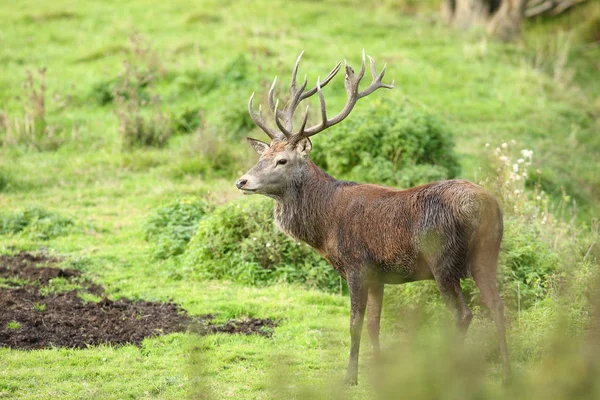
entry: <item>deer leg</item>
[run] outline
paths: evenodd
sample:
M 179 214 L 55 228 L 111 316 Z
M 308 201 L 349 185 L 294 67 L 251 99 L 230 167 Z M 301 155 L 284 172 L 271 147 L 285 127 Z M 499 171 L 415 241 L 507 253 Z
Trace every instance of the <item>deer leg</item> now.
M 353 274 L 349 273 L 347 279 L 350 293 L 351 303 L 350 331 L 351 337 L 351 346 L 348 366 L 345 381 L 348 385 L 356 385 L 358 381 L 358 362 L 360 343 L 363 323 L 367 300 L 368 292 L 367 287 L 362 278 L 358 273 Z
M 495 268 L 494 269 L 494 275 L 488 272 L 480 269 L 473 271 L 473 276 L 476 283 L 480 290 L 482 298 L 488 308 L 495 323 L 497 332 L 502 360 L 503 368 L 503 382 L 507 384 L 511 377 L 511 369 L 508 354 L 506 338 L 505 325 L 504 306 L 498 291 L 496 283 Z
M 464 340 L 468 329 L 472 319 L 472 313 L 468 307 L 463 295 L 460 285 L 460 280 L 454 279 L 436 279 L 438 288 L 442 296 L 448 305 L 453 311 L 455 322 L 460 339 Z
M 368 292 L 367 309 L 367 323 L 369 335 L 371 339 L 375 358 L 378 359 L 380 355 L 380 345 L 379 341 L 380 327 L 380 319 L 381 315 L 384 290 L 384 284 L 380 283 L 374 283 L 369 286 Z

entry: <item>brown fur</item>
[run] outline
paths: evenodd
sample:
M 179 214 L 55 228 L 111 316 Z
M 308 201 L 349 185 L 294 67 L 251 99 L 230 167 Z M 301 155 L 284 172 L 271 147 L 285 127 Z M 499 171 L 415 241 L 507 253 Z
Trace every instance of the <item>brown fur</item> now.
M 466 304 L 460 289 L 460 279 L 472 275 L 481 290 L 483 299 L 490 309 L 498 330 L 505 377 L 509 377 L 510 371 L 505 340 L 503 307 L 496 285 L 496 267 L 503 230 L 502 213 L 497 201 L 481 187 L 464 180 L 453 180 L 436 182 L 404 190 L 399 190 L 377 185 L 339 181 L 326 174 L 307 158 L 311 144 L 307 141 L 300 152 L 291 144 L 275 142 L 268 148 L 260 149 L 261 159 L 238 183 L 238 188 L 251 187 L 253 192 L 267 195 L 276 199 L 275 220 L 281 230 L 315 248 L 348 282 L 351 300 L 351 350 L 346 380 L 351 383 L 356 383 L 361 330 L 365 312 L 368 308 L 368 329 L 377 356 L 379 352 L 379 327 L 384 284 L 394 284 L 434 278 L 442 295 L 454 312 L 456 324 L 462 335 L 466 334 L 472 315 Z M 276 163 L 282 158 L 286 158 L 285 168 Z

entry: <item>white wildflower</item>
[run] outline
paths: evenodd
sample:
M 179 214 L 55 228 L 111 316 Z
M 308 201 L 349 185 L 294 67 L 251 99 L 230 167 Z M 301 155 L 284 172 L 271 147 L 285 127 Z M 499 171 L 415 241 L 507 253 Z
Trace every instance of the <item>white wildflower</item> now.
M 266 246 L 267 248 L 271 246 L 271 243 L 266 243 Z
M 520 151 L 522 152 L 520 153 L 524 156 L 523 157 L 530 160 L 531 159 L 533 154 L 533 150 L 524 149 Z
M 490 145 L 489 143 L 485 143 L 485 146 L 486 148 L 491 146 Z
M 515 195 L 518 195 L 522 192 L 518 189 L 516 189 L 514 192 Z
M 527 178 L 528 176 L 529 175 L 525 172 L 522 173 L 523 178 Z
M 516 173 L 519 171 L 519 164 L 513 164 L 513 172 Z
M 504 149 L 506 149 L 508 145 L 505 141 L 504 143 L 502 143 L 501 147 Z
M 536 198 L 538 201 L 541 200 L 541 196 L 538 195 Z
M 501 156 L 500 155 L 499 160 L 503 162 L 507 162 L 508 160 L 509 159 L 505 156 Z
M 524 159 L 520 158 L 517 160 L 518 165 L 519 164 L 520 164 L 524 163 Z

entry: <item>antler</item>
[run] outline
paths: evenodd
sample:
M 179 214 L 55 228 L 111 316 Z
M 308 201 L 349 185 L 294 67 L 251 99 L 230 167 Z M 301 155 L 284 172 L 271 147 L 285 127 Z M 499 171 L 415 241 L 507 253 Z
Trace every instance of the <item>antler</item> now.
M 307 80 L 306 75 L 301 86 L 297 88 L 296 76 L 303 51 L 299 56 L 294 67 L 290 86 L 291 98 L 282 111 L 278 111 L 278 101 L 274 101 L 274 91 L 277 79 L 276 76 L 270 88 L 268 96 L 269 105 L 274 115 L 275 122 L 280 131 L 275 130 L 267 126 L 262 116 L 260 106 L 258 115 L 253 110 L 252 105 L 253 93 L 249 102 L 249 112 L 254 121 L 271 139 L 284 140 L 297 143 L 301 138 L 312 136 L 331 126 L 340 122 L 349 115 L 358 100 L 370 94 L 381 87 L 390 89 L 394 87 L 394 81 L 390 84 L 384 84 L 382 80 L 385 73 L 386 64 L 379 75 L 376 71 L 374 59 L 369 56 L 370 64 L 373 80 L 367 88 L 359 92 L 358 86 L 365 72 L 365 53 L 363 49 L 362 54 L 362 63 L 360 71 L 357 76 L 349 65 L 345 64 L 346 73 L 345 80 L 345 86 L 348 97 L 346 104 L 340 113 L 331 119 L 327 118 L 326 106 L 322 90 L 338 72 L 341 66 L 341 62 L 335 66 L 322 82 L 318 77 L 316 87 L 305 91 Z M 293 116 L 300 102 L 311 96 L 318 92 L 321 107 L 322 123 L 306 128 L 309 108 L 307 105 L 300 130 L 293 134 Z

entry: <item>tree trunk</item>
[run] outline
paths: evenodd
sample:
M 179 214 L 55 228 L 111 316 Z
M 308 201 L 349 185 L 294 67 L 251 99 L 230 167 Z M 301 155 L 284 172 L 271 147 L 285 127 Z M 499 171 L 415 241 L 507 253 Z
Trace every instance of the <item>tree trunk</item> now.
M 535 17 L 542 15 L 557 15 L 578 4 L 585 2 L 587 0 L 447 0 L 442 3 L 442 12 L 451 24 L 464 29 L 476 26 L 484 27 L 488 32 L 505 40 L 509 40 L 519 34 L 521 29 L 521 19 Z

